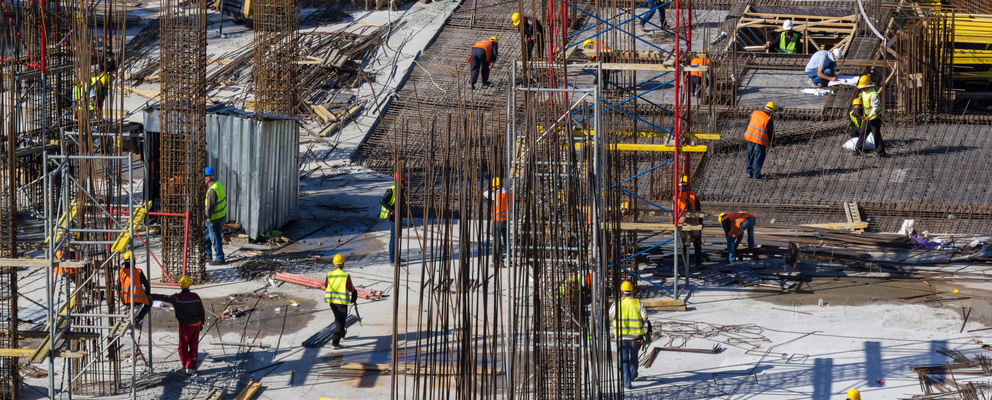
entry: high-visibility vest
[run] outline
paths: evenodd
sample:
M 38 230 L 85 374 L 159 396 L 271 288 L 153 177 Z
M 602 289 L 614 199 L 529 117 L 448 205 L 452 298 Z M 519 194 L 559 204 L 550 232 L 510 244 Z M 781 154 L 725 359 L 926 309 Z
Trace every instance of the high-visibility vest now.
M 141 274 L 140 270 L 127 267 L 125 267 L 119 270 L 119 282 L 121 290 L 120 295 L 123 304 L 130 304 L 132 298 L 136 304 L 137 303 L 146 305 L 150 304 L 150 300 L 141 283 L 140 278 Z M 130 292 L 132 279 L 134 279 L 134 292 L 132 297 Z
M 391 192 L 391 197 L 388 203 L 391 207 L 395 205 L 396 196 L 395 185 L 388 188 Z M 389 210 L 385 206 L 381 206 L 380 218 L 383 219 L 389 218 Z
M 216 181 L 208 188 L 215 191 L 217 196 L 217 202 L 214 209 L 210 210 L 208 220 L 216 220 L 226 216 L 226 191 L 224 186 Z M 209 191 L 205 201 L 205 206 L 209 206 Z
M 711 61 L 707 58 L 693 58 L 690 62 L 690 66 L 709 66 Z M 690 75 L 700 77 L 704 74 L 700 71 L 690 71 Z
M 754 218 L 754 216 L 746 212 L 742 211 L 738 211 L 727 214 L 723 219 L 729 219 L 730 223 L 730 230 L 729 237 L 736 237 L 738 236 L 741 224 L 748 218 Z
M 874 120 L 881 116 L 881 105 L 877 90 L 873 87 L 872 87 L 862 93 L 861 96 L 865 114 L 869 120 Z M 874 95 L 874 101 L 871 99 Z
M 500 190 L 496 195 L 495 200 L 494 207 L 493 205 L 494 219 L 497 221 L 507 221 L 507 212 L 509 200 L 509 194 L 504 190 Z
M 681 192 L 678 202 L 678 209 L 683 212 L 688 211 L 700 211 L 695 209 L 696 199 L 695 193 L 690 190 Z M 685 224 L 687 219 L 683 216 L 678 220 L 679 224 Z M 698 223 L 698 218 L 693 218 L 688 221 L 691 223 Z
M 590 52 L 589 56 L 590 60 L 595 61 L 595 52 L 597 51 L 602 52 L 606 52 L 612 50 L 609 46 L 604 43 L 594 41 L 593 44 L 594 45 L 593 49 L 587 49 L 583 48 L 584 51 L 588 51 Z
M 325 290 L 324 301 L 328 303 L 343 305 L 348 305 L 350 302 L 350 297 L 347 288 L 347 283 L 349 276 L 349 274 L 340 269 L 335 269 L 327 274 L 327 286 Z
M 486 57 L 486 61 L 489 62 L 492 57 L 492 52 L 493 44 L 490 39 L 486 39 L 479 42 L 472 46 L 474 48 L 480 48 L 485 50 Z
M 778 48 L 778 53 L 783 53 L 792 54 L 796 53 L 796 46 L 798 42 L 799 35 L 792 31 L 792 40 L 787 40 L 787 34 L 790 32 L 781 32 L 780 36 L 780 40 Z
M 89 101 L 89 89 L 88 85 L 81 84 L 73 85 L 73 99 L 76 104 L 77 109 L 81 110 L 85 109 L 84 108 L 83 104 L 87 104 L 88 110 L 94 110 L 94 104 Z
M 614 324 L 618 337 L 626 335 L 642 335 L 645 333 L 643 325 L 643 321 L 640 314 L 640 304 L 639 300 L 629 297 L 620 299 L 617 312 L 618 316 Z
M 856 116 L 853 109 L 849 113 L 849 115 L 851 120 L 857 128 L 861 128 L 862 126 L 862 117 Z
M 767 130 L 767 125 L 771 118 L 771 116 L 762 110 L 756 110 L 752 112 L 745 134 L 745 140 L 767 147 L 770 145 L 770 138 Z

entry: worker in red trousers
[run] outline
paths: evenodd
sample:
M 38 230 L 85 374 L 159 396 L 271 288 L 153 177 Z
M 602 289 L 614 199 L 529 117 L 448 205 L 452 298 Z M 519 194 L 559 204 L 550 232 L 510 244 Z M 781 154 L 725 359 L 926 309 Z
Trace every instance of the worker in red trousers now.
M 181 365 L 180 371 L 188 375 L 195 375 L 198 363 L 198 343 L 202 325 L 205 320 L 205 312 L 201 299 L 197 294 L 190 291 L 191 281 L 189 277 L 184 276 L 179 279 L 180 292 L 170 296 L 153 295 L 154 299 L 173 304 L 176 319 L 179 323 L 179 354 Z

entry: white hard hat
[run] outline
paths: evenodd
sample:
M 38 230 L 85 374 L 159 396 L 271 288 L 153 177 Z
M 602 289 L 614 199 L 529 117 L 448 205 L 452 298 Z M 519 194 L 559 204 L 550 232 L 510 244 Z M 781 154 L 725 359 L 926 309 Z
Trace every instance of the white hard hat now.
M 793 29 L 793 21 L 790 19 L 786 19 L 783 24 L 782 29 L 786 30 L 790 30 Z
M 838 60 L 842 57 L 843 53 L 842 49 L 838 48 L 835 48 L 831 50 L 831 54 L 833 55 L 834 60 Z

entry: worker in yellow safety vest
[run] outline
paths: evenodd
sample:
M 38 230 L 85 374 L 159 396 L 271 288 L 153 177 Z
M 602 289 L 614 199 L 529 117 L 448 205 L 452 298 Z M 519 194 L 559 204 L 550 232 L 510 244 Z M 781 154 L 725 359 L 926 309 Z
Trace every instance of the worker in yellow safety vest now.
M 801 34 L 793 30 L 793 22 L 790 18 L 784 21 L 782 28 L 782 31 L 778 36 L 777 40 L 771 41 L 773 40 L 766 41 L 765 46 L 768 52 L 772 53 L 789 54 L 793 54 L 797 53 L 797 46 L 801 43 L 803 43 Z
M 861 134 L 855 148 L 863 151 L 863 146 L 869 131 L 873 136 L 875 147 L 874 157 L 883 157 L 887 156 L 884 142 L 881 133 L 882 120 L 881 99 L 869 76 L 864 75 L 859 78 L 857 87 L 861 90 L 860 98 L 863 104 L 864 110 L 863 120 L 865 125 L 862 130 Z
M 345 260 L 342 254 L 335 254 L 332 262 L 336 268 L 328 273 L 325 282 L 325 288 L 324 301 L 329 304 L 335 319 L 337 326 L 336 332 L 332 337 L 332 349 L 341 349 L 340 341 L 346 334 L 346 322 L 348 311 L 348 305 L 357 302 L 358 293 L 352 282 L 349 274 L 343 271 Z
M 632 388 L 632 382 L 637 378 L 638 354 L 644 335 L 651 336 L 651 326 L 648 320 L 645 307 L 639 300 L 632 297 L 633 285 L 630 281 L 623 281 L 620 287 L 621 293 L 621 299 L 612 305 L 609 311 L 609 317 L 614 327 L 614 334 L 619 340 L 620 361 L 622 372 L 623 383 L 626 388 Z
M 222 224 L 227 211 L 226 191 L 224 186 L 216 180 L 215 171 L 210 167 L 204 168 L 204 179 L 208 188 L 205 200 L 205 215 L 206 215 L 204 240 L 205 250 L 205 260 L 211 260 L 212 254 L 216 256 L 215 261 L 210 261 L 210 265 L 221 265 L 225 264 L 225 257 L 222 242 Z
M 399 218 L 399 223 L 402 227 L 403 221 L 403 217 L 402 212 L 396 213 L 398 207 L 401 211 L 404 204 L 402 187 L 397 191 L 397 184 L 403 185 L 404 175 L 400 172 L 394 173 L 394 185 L 388 188 L 380 200 L 381 209 L 379 217 L 382 219 L 388 219 L 390 228 L 389 253 L 389 263 L 395 263 L 397 258 L 396 254 L 399 249 L 396 248 L 398 242 L 401 242 L 402 229 L 396 230 L 396 218 Z M 399 258 L 400 263 L 405 262 L 403 258 Z

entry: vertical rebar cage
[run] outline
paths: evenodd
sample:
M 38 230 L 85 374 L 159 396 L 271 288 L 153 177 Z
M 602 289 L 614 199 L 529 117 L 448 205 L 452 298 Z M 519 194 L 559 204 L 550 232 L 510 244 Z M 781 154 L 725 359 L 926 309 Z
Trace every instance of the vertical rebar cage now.
M 298 0 L 259 0 L 253 4 L 254 49 L 255 53 L 253 69 L 255 80 L 255 111 L 262 113 L 272 113 L 289 116 L 297 116 L 298 101 L 296 68 L 297 70 L 299 13 Z

